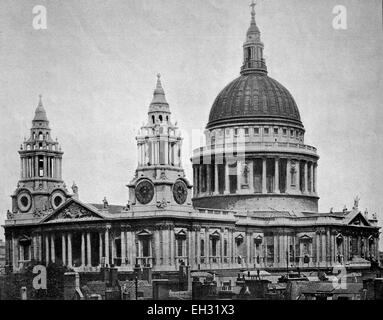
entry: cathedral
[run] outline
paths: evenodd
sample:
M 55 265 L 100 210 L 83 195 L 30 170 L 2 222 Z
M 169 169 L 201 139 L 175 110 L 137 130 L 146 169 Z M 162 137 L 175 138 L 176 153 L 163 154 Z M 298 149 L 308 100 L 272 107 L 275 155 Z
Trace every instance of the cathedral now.
M 6 243 L 6 265 L 11 272 L 18 273 L 33 262 L 44 264 L 55 263 L 61 264 L 81 273 L 99 272 L 103 266 L 115 266 L 119 272 L 129 274 L 139 270 L 149 269 L 158 274 L 176 272 L 181 265 L 188 265 L 192 271 L 214 271 L 265 270 L 271 273 L 298 268 L 303 271 L 328 270 L 340 265 L 349 270 L 368 270 L 378 257 L 379 229 L 376 216 L 359 210 L 357 197 L 351 210 L 346 208 L 341 212 L 318 212 L 317 180 L 319 155 L 316 148 L 305 144 L 305 128 L 293 97 L 283 85 L 269 77 L 260 30 L 256 25 L 254 5 L 251 12 L 251 21 L 243 47 L 243 61 L 239 77 L 227 85 L 218 95 L 212 106 L 205 132 L 206 144 L 193 151 L 191 158 L 193 169 L 192 181 L 186 177 L 181 160 L 183 142 L 178 126 L 172 122 L 171 113 L 159 74 L 145 124 L 140 129 L 137 137 L 138 163 L 133 179 L 128 182 L 129 203 L 121 206 L 109 204 L 105 197 L 103 203 L 91 204 L 80 201 L 78 187 L 74 184 L 69 191 L 62 178 L 63 152 L 58 141 L 51 138 L 51 129 L 41 96 L 33 119 L 29 137 L 20 146 L 20 178 L 12 197 L 12 209 L 8 211 L 4 227 Z

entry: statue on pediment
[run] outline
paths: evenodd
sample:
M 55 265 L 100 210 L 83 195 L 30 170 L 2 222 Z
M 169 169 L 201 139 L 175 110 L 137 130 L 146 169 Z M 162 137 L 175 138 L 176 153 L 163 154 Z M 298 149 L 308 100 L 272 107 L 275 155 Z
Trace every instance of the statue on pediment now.
M 58 217 L 60 219 L 79 219 L 87 217 L 92 217 L 92 213 L 89 211 L 85 209 L 78 206 L 70 206 L 70 207 L 63 210 Z
M 358 209 L 359 205 L 360 198 L 361 197 L 357 196 L 356 197 L 354 200 L 354 205 L 353 209 L 356 209 L 354 210 Z

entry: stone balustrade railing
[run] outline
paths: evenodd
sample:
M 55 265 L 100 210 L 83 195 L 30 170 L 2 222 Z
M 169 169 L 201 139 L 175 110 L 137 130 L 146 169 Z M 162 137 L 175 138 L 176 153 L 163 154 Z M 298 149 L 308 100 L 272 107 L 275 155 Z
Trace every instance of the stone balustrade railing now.
M 281 142 L 244 142 L 240 143 L 213 144 L 212 145 L 198 148 L 193 151 L 193 158 L 198 156 L 208 156 L 214 154 L 227 153 L 234 152 L 238 153 L 253 152 L 258 152 L 267 151 L 265 152 L 276 151 L 303 152 L 308 154 L 317 156 L 317 150 L 315 147 L 299 143 Z

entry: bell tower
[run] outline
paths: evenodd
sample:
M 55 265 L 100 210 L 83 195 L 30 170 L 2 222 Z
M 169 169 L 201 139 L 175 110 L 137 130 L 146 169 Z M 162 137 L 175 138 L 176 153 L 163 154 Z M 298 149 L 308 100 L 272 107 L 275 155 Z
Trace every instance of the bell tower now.
M 58 142 L 53 140 L 51 136 L 51 130 L 49 126 L 49 122 L 42 101 L 42 96 L 40 95 L 39 102 L 35 112 L 29 139 L 25 139 L 19 150 L 21 166 L 20 167 L 21 173 L 17 188 L 12 196 L 12 215 L 27 214 L 31 214 L 35 217 L 39 217 L 48 213 L 59 207 L 70 196 L 62 179 L 62 159 L 63 153 Z
M 134 208 L 139 208 L 146 209 L 151 206 L 155 208 L 162 209 L 176 206 L 178 207 L 182 206 L 186 207 L 191 205 L 190 191 L 192 187 L 185 177 L 184 169 L 182 168 L 181 153 L 182 139 L 178 127 L 172 122 L 170 109 L 162 86 L 160 73 L 157 76 L 157 84 L 154 92 L 152 101 L 149 107 L 147 123 L 140 128 L 136 137 L 138 150 L 138 166 L 136 170 L 135 177 L 128 186 L 129 188 L 130 201 Z

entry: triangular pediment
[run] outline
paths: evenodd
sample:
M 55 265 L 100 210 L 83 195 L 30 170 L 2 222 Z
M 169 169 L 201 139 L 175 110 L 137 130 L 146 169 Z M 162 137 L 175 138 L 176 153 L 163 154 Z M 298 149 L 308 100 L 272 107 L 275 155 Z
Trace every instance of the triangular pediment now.
M 302 241 L 311 241 L 312 239 L 312 237 L 308 236 L 310 235 L 305 234 L 299 238 L 301 242 Z
M 176 236 L 183 237 L 185 237 L 187 233 L 187 231 L 183 228 L 175 228 L 174 231 Z
M 149 230 L 145 229 L 142 230 L 136 233 L 138 234 L 135 235 L 140 236 L 151 236 L 152 234 Z
M 354 214 L 351 218 L 350 216 L 349 223 L 347 224 L 351 225 L 356 226 L 371 226 L 371 225 L 363 215 L 360 211 L 359 213 Z
M 65 203 L 43 219 L 40 223 L 55 222 L 60 222 L 86 220 L 92 220 L 96 219 L 97 220 L 104 219 L 102 215 L 97 211 L 97 209 L 87 205 L 83 203 L 78 200 L 72 198 Z
M 215 230 L 217 231 L 212 232 L 210 235 L 211 238 L 220 238 L 220 236 L 221 236 L 219 231 Z

